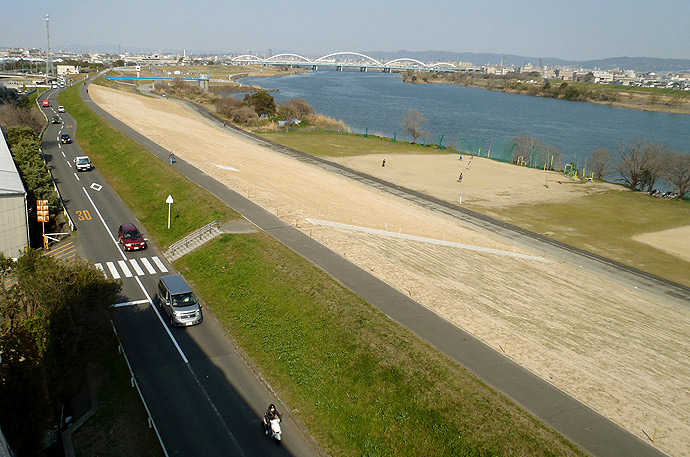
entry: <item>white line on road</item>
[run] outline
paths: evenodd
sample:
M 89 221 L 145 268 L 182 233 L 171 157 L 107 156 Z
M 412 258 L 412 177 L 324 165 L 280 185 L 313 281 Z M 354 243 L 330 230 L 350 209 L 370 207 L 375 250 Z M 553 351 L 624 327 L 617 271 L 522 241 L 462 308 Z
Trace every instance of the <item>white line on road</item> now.
M 160 271 L 164 273 L 168 272 L 168 270 L 157 256 L 152 256 L 152 259 L 153 261 L 160 270 Z
M 129 269 L 125 260 L 121 260 L 117 262 L 119 263 L 118 264 L 124 273 L 125 277 L 127 277 L 128 278 L 133 276 L 133 275 Z
M 80 179 L 77 173 L 75 171 L 74 175 L 78 182 L 79 180 L 80 182 Z
M 156 272 L 155 268 L 153 267 L 147 258 L 140 258 L 141 261 L 150 274 L 155 274 Z
M 72 168 L 72 165 L 70 161 L 67 161 L 68 166 L 71 168 Z
M 106 262 L 106 264 L 111 274 L 111 276 L 115 279 L 120 279 L 121 277 L 115 266 L 113 262 Z
M 137 275 L 137 276 L 141 276 L 145 274 L 143 270 L 141 268 L 136 261 L 136 259 L 129 259 L 130 264 L 131 264 L 135 271 Z
M 66 159 L 66 156 L 64 152 L 65 151 L 61 151 L 61 152 L 64 158 L 65 157 Z

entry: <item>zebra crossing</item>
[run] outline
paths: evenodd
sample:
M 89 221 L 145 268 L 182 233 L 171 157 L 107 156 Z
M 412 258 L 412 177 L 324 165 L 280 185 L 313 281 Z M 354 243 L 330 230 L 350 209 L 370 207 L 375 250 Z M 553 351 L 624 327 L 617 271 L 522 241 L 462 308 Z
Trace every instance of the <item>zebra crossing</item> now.
M 104 266 L 103 263 L 94 263 L 95 267 L 103 273 L 106 277 L 110 277 L 114 279 L 119 279 L 123 277 L 128 278 L 135 276 L 142 276 L 146 274 L 157 274 L 160 270 L 160 273 L 167 273 L 168 269 L 157 255 L 149 258 L 144 257 L 137 259 L 133 259 L 113 261 L 106 261 Z

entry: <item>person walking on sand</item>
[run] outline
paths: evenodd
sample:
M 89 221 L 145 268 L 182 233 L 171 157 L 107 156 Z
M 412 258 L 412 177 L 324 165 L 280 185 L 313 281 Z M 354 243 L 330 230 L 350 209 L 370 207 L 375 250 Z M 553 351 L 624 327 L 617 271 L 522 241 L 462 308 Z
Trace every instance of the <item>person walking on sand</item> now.
M 463 179 L 463 173 L 461 172 L 457 180 L 457 182 L 462 183 Z
M 462 161 L 462 153 L 460 153 L 459 156 L 459 161 Z
M 386 162 L 385 157 L 382 162 L 382 165 L 380 166 L 385 167 Z
M 471 160 L 468 162 L 467 169 L 470 169 L 472 161 Z
M 174 153 L 171 151 L 169 155 L 170 164 L 172 165 L 174 163 L 175 159 Z

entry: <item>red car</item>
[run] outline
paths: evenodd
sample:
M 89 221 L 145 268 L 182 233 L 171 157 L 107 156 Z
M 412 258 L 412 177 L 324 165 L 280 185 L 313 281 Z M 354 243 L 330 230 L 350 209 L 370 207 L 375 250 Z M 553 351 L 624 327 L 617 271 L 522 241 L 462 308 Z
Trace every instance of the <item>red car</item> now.
M 118 235 L 119 241 L 124 247 L 125 251 L 142 250 L 147 248 L 146 240 L 136 227 L 134 224 L 128 223 L 120 226 L 118 230 Z
M 50 107 L 50 103 L 48 99 L 43 99 L 42 102 L 42 106 L 45 107 Z

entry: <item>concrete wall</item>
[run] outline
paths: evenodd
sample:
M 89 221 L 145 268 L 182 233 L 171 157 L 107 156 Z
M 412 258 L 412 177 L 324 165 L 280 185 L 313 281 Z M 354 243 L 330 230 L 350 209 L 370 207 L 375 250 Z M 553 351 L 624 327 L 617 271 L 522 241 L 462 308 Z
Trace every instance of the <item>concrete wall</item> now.
M 29 244 L 28 231 L 28 216 L 25 195 L 17 194 L 0 194 L 0 251 L 7 257 L 18 258 Z

